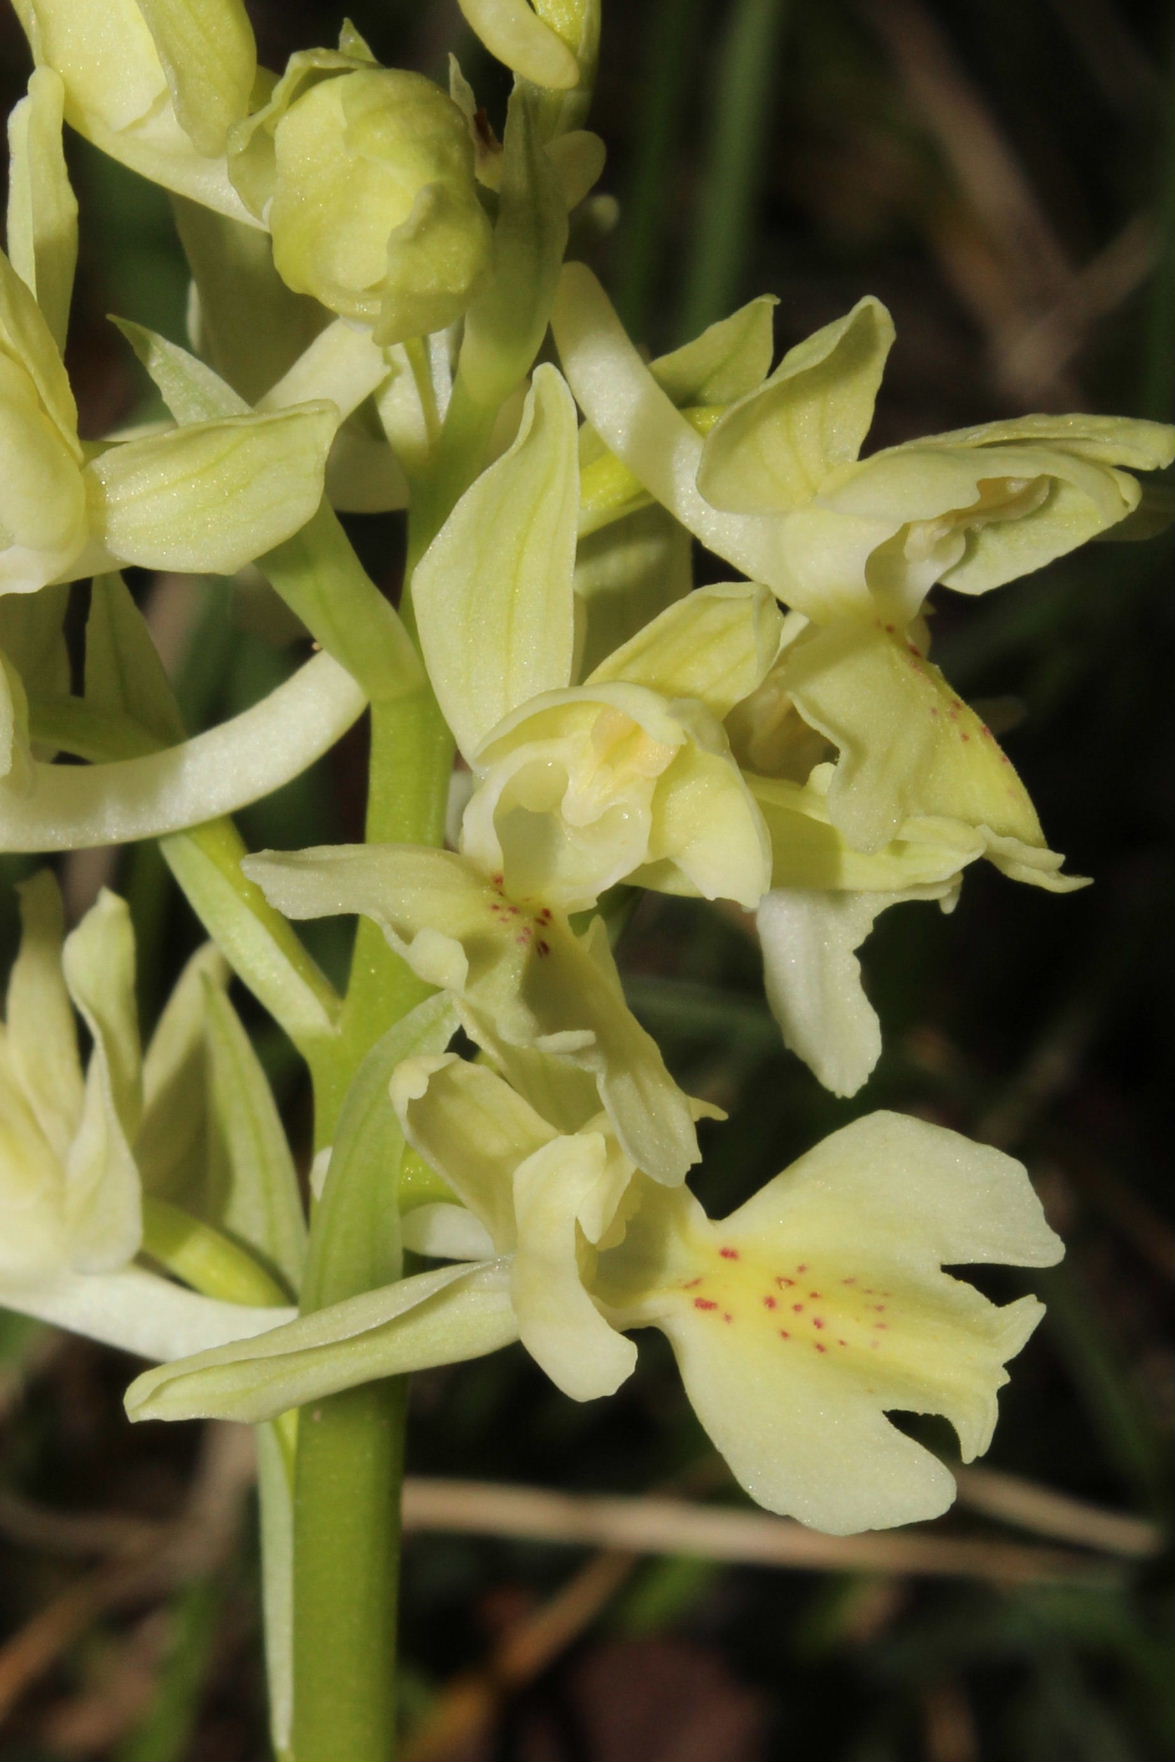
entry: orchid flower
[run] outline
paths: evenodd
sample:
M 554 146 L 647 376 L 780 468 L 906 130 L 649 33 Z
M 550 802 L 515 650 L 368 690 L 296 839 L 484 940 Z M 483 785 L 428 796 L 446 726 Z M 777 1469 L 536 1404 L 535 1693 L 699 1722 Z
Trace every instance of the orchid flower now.
M 34 298 L 6 257 L 0 252 L 0 552 L 0 592 L 32 592 L 51 582 L 71 581 L 124 562 L 178 571 L 231 573 L 305 526 L 321 500 L 326 457 L 338 423 L 338 410 L 328 401 L 175 427 L 146 437 L 92 449 L 78 439 L 76 408 L 57 344 Z
M 731 755 L 721 719 L 763 680 L 778 645 L 780 620 L 767 591 L 742 583 L 703 589 L 680 600 L 602 661 L 579 686 L 573 683 L 575 635 L 574 569 L 579 480 L 574 405 L 556 370 L 538 368 L 514 444 L 465 494 L 417 568 L 413 593 L 423 650 L 438 697 L 475 779 L 462 824 L 461 850 L 487 873 L 502 872 L 508 890 L 569 912 L 590 908 L 608 887 L 623 881 L 736 900 L 752 910 L 768 885 L 768 852 L 761 817 Z
M 1142 491 L 1132 471 L 1157 469 L 1175 458 L 1175 429 L 1157 422 L 1083 415 L 1017 418 L 911 442 L 859 459 L 894 330 L 887 309 L 871 297 L 788 352 L 774 373 L 727 408 L 702 438 L 639 358 L 597 281 L 582 264 L 564 270 L 552 323 L 565 374 L 588 420 L 614 455 L 701 541 L 816 623 L 911 621 L 935 581 L 975 595 L 1029 572 L 1122 522 L 1138 505 Z
M 572 1134 L 556 1134 L 526 1101 L 488 1070 L 446 1056 L 405 1060 L 393 1078 L 393 1097 L 409 1141 L 443 1174 L 462 1204 L 426 1206 L 406 1218 L 406 1238 L 421 1251 L 458 1263 L 276 1330 L 255 1344 L 211 1351 L 140 1378 L 127 1396 L 131 1417 L 259 1419 L 367 1378 L 470 1355 L 518 1337 L 563 1391 L 582 1401 L 613 1391 L 635 1367 L 627 1330 L 655 1325 L 669 1337 L 694 1410 L 743 1487 L 759 1504 L 835 1534 L 938 1516 L 953 1498 L 953 1478 L 937 1458 L 888 1422 L 886 1412 L 941 1413 L 952 1421 L 965 1461 L 989 1447 L 1006 1360 L 1022 1348 L 1044 1311 L 1033 1296 L 999 1307 L 941 1270 L 944 1263 L 999 1261 L 1018 1266 L 1051 1266 L 1062 1253 L 1019 1163 L 929 1123 L 880 1112 L 831 1135 L 723 1221 L 711 1221 L 688 1190 L 652 1183 L 625 1158 L 601 1117 Z
M 143 1175 L 164 1186 L 178 1178 L 195 1120 L 189 1107 L 178 1135 L 174 1083 L 200 1030 L 204 961 L 179 982 L 176 1008 L 165 1016 L 156 1039 L 142 1057 L 134 1006 L 134 949 L 125 902 L 105 891 L 75 929 L 64 938 L 60 895 L 50 875 L 43 871 L 20 889 L 24 935 L 8 987 L 6 1021 L 0 1025 L 0 1304 L 151 1358 L 166 1358 L 254 1334 L 293 1313 L 201 1296 L 134 1264 L 143 1242 Z M 78 1011 L 90 1034 L 93 1049 L 83 1069 L 73 1011 Z
M 852 1094 L 865 1082 L 881 1049 L 880 1025 L 862 989 L 855 953 L 881 910 L 902 900 L 935 899 L 948 911 L 955 903 L 964 867 L 983 856 L 1011 878 L 1060 893 L 1086 885 L 1082 879 L 1060 873 L 1062 858 L 1048 848 L 1030 796 L 990 730 L 950 687 L 926 654 L 924 629 L 873 628 L 850 622 L 794 631 L 762 686 L 729 717 L 728 730 L 772 842 L 772 881 L 756 912 L 769 1000 L 788 1043 L 835 1093 Z
M 602 920 L 596 918 L 581 937 L 553 908 L 507 893 L 501 875 L 486 876 L 460 855 L 420 847 L 367 845 L 265 853 L 245 859 L 241 867 L 278 910 L 294 920 L 355 911 L 372 919 L 417 976 L 451 995 L 462 1025 L 498 1067 L 536 1097 L 562 1129 L 575 1130 L 603 1105 L 627 1154 L 657 1180 L 678 1183 L 698 1154 L 691 1103 L 672 1081 L 655 1044 L 627 1008 Z
M 894 330 L 885 307 L 869 299 L 789 352 L 778 368 L 719 409 L 682 411 L 663 375 L 639 361 L 601 290 L 582 265 L 566 268 L 553 321 L 564 368 L 590 424 L 621 465 L 709 548 L 739 565 L 793 608 L 775 666 L 727 720 L 727 732 L 771 836 L 772 882 L 757 911 L 770 999 L 788 1041 L 838 1093 L 852 1093 L 870 1072 L 880 1047 L 879 1024 L 861 989 L 855 950 L 884 905 L 911 898 L 954 903 L 963 866 L 982 854 L 1015 879 L 1062 892 L 1084 883 L 1061 874 L 1026 790 L 992 734 L 931 662 L 921 603 L 935 581 L 975 594 L 1037 567 L 1121 523 L 1137 507 L 1142 490 L 1129 471 L 1161 467 L 1175 455 L 1175 431 L 1162 424 L 1095 417 L 1026 418 L 910 443 L 859 459 Z
M 38 67 L 52 69 L 63 81 L 66 120 L 102 151 L 159 184 L 246 224 L 257 224 L 228 179 L 225 151 L 229 128 L 247 113 L 258 73 L 255 43 L 243 0 L 104 0 L 100 7 L 83 0 L 13 0 Z

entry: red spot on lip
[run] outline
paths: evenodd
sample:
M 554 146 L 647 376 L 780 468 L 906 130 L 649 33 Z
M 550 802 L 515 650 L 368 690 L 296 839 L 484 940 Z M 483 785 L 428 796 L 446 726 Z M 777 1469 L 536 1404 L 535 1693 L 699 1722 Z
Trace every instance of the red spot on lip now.
M 536 945 L 537 951 L 540 956 L 545 956 L 549 954 L 550 950 L 550 946 L 545 940 L 539 939 Z
M 733 1317 L 731 1313 L 726 1312 L 723 1316 L 724 1322 L 729 1324 L 733 1321 Z
M 823 1294 L 817 1291 L 813 1291 L 809 1293 L 809 1298 L 812 1300 L 820 1300 Z
M 879 1330 L 883 1331 L 888 1328 L 888 1324 L 881 1322 L 879 1323 L 873 1324 L 875 1330 Z
M 771 1310 L 777 1308 L 777 1299 L 773 1296 L 768 1295 L 762 1299 L 764 1306 Z
M 802 1274 L 807 1272 L 809 1269 L 808 1263 L 801 1263 L 796 1267 L 797 1272 Z
M 784 1276 L 777 1276 L 775 1280 L 776 1285 L 781 1289 L 794 1287 L 795 1281 Z
M 694 1279 L 685 1283 L 682 1288 L 687 1290 L 695 1288 L 703 1282 L 701 1275 Z
M 779 1334 L 782 1339 L 787 1340 L 791 1340 L 791 1335 L 789 1331 L 780 1328 Z
M 841 1282 L 845 1285 L 852 1285 L 857 1282 L 855 1276 L 845 1277 Z
M 847 1347 L 847 1341 L 843 1339 L 838 1339 L 838 1345 L 841 1347 Z
M 717 1309 L 717 1303 L 713 1300 L 701 1297 L 693 1299 L 695 1308 L 705 1311 L 711 1311 Z
M 883 1313 L 887 1306 L 883 1303 L 873 1305 L 869 1306 L 875 1313 Z
M 737 1249 L 730 1247 L 722 1247 L 719 1251 L 720 1257 L 730 1260 L 738 1260 L 740 1257 L 740 1253 Z
M 796 1303 L 792 1305 L 793 1312 L 797 1313 L 801 1313 L 804 1311 L 805 1305 L 801 1303 Z
M 827 1346 L 821 1342 L 813 1342 L 815 1348 L 818 1352 L 825 1353 L 827 1352 Z
M 813 1320 L 813 1326 L 818 1329 L 823 1329 L 826 1324 L 823 1318 L 815 1317 Z

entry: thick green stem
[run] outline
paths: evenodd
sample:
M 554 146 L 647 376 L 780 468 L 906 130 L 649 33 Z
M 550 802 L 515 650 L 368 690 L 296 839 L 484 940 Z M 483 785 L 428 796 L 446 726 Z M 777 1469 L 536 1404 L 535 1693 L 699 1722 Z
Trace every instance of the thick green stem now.
M 395 1662 L 405 1381 L 380 1381 L 330 1397 L 302 1413 L 294 1504 L 294 1681 L 293 1762 L 389 1762 L 395 1752 Z M 360 1156 L 331 1171 L 326 1192 L 315 1213 L 302 1306 L 305 1312 L 396 1279 L 401 1271 L 394 1179 L 397 1148 L 389 1143 L 387 1157 Z M 430 691 L 373 706 L 367 835 L 370 842 L 440 843 L 453 746 Z M 365 1056 L 385 1031 L 427 995 L 427 991 L 366 919 L 360 925 L 341 1029 L 318 1088 L 319 1143 L 338 1142 L 347 1125 L 342 1106 Z

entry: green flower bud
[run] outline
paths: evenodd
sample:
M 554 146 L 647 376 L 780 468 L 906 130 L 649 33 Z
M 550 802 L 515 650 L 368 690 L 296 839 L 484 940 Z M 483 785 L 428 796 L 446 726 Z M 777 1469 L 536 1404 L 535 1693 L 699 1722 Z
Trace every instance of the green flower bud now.
M 391 343 L 442 328 L 461 316 L 488 261 L 490 228 L 476 191 L 473 145 L 462 112 L 449 97 L 421 75 L 370 66 L 319 80 L 294 98 L 274 125 L 274 188 L 268 216 L 278 272 L 293 290 L 310 294 L 334 312 L 372 324 L 379 342 Z

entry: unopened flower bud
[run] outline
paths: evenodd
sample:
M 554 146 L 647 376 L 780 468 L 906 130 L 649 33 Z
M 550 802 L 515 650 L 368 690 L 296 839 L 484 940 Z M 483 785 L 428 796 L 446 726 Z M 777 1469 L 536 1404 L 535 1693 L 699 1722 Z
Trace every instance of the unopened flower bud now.
M 476 191 L 473 145 L 462 112 L 445 93 L 419 74 L 371 67 L 357 69 L 314 83 L 289 105 L 274 126 L 274 189 L 269 215 L 276 267 L 291 289 L 313 295 L 332 311 L 373 324 L 378 341 L 389 343 L 442 328 L 461 316 L 487 263 L 490 228 Z

